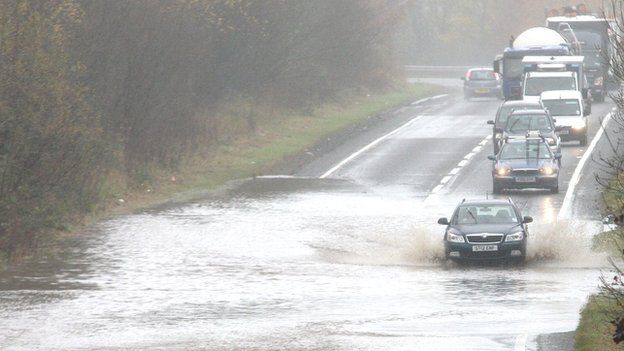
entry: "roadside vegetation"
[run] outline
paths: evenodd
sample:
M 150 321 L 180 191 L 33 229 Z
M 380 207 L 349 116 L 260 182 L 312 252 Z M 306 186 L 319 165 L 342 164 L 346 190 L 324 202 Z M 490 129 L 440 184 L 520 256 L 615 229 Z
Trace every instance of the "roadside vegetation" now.
M 618 91 L 611 96 L 616 106 L 616 110 L 611 116 L 611 120 L 603 135 L 609 146 L 608 152 L 600 154 L 595 158 L 596 174 L 596 179 L 603 189 L 604 209 L 605 215 L 609 214 L 614 218 L 618 228 L 596 235 L 593 239 L 593 246 L 595 250 L 605 252 L 609 255 L 612 269 L 604 272 L 601 281 L 601 288 L 599 293 L 590 297 L 586 305 L 581 312 L 581 319 L 576 333 L 575 346 L 576 350 L 612 350 L 621 349 L 624 338 L 624 229 L 622 225 L 624 221 L 624 140 L 622 136 L 624 132 L 624 89 L 620 86 Z M 615 47 L 616 58 L 611 61 L 611 70 L 620 81 L 624 81 L 624 38 L 622 34 L 624 19 L 624 0 L 611 0 L 608 11 L 615 14 L 616 23 L 613 29 L 617 36 Z
M 396 32 L 404 9 L 390 0 L 347 0 L 337 1 L 229 0 L 109 1 L 91 0 L 8 0 L 0 2 L 0 223 L 0 257 L 17 259 L 54 233 L 63 232 L 110 209 L 125 209 L 165 199 L 178 191 L 216 186 L 229 180 L 263 173 L 311 148 L 320 139 L 399 104 L 432 92 L 430 87 L 399 84 L 401 71 L 394 56 Z

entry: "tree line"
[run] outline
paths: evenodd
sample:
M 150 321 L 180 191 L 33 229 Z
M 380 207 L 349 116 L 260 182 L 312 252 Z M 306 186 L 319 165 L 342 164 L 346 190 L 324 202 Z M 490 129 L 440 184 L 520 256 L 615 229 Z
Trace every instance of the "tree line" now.
M 363 87 L 378 89 L 387 85 L 395 74 L 392 44 L 401 8 L 392 0 L 136 0 L 114 1 L 88 0 L 3 0 L 0 6 L 0 250 L 13 253 L 18 247 L 32 244 L 43 229 L 62 228 L 67 221 L 92 210 L 102 199 L 102 187 L 110 171 L 125 174 L 131 184 L 139 184 L 149 177 L 148 166 L 176 168 L 181 160 L 207 145 L 219 142 L 219 129 L 210 111 L 224 99 L 238 97 L 293 108 L 317 104 L 331 100 L 341 91 Z

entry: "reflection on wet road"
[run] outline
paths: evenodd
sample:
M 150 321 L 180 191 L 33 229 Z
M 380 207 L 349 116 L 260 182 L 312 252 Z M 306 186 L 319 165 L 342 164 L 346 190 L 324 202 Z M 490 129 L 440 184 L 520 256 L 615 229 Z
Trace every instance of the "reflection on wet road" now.
M 219 350 L 245 349 L 258 350 L 387 350 L 390 344 L 392 350 L 490 350 L 513 349 L 517 336 L 575 329 L 579 306 L 596 287 L 602 260 L 579 260 L 578 252 L 587 252 L 588 236 L 577 236 L 575 245 L 569 245 L 570 225 L 561 224 L 555 231 L 566 235 L 536 235 L 532 244 L 533 259 L 521 267 L 455 267 L 440 260 L 442 254 L 441 227 L 430 224 L 453 209 L 455 199 L 432 206 L 406 195 L 386 196 L 344 181 L 309 179 L 256 179 L 226 200 L 210 199 L 179 207 L 160 209 L 110 220 L 94 228 L 92 233 L 75 239 L 53 257 L 29 263 L 0 274 L 0 347 L 10 350 L 153 349 L 181 350 L 194 349 Z M 565 254 L 575 250 L 576 257 Z

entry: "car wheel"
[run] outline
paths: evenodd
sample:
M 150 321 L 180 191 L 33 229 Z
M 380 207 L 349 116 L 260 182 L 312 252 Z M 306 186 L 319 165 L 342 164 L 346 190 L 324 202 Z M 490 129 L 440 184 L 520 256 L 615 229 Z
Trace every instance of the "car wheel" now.
M 586 132 L 581 138 L 579 141 L 580 142 L 580 146 L 586 146 L 587 144 L 587 137 Z
M 557 185 L 551 188 L 550 191 L 551 193 L 555 194 L 559 193 L 559 189 L 558 184 Z

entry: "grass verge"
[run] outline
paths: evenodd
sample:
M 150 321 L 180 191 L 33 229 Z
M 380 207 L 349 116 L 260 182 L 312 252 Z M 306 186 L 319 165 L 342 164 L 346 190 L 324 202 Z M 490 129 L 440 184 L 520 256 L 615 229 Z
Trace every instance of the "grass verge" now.
M 599 350 L 603 351 L 618 350 L 622 350 L 622 347 L 615 344 L 612 339 L 612 335 L 614 331 L 614 327 L 610 322 L 613 318 L 613 312 L 618 309 L 613 302 L 605 297 L 598 294 L 590 297 L 587 303 L 581 312 L 580 321 L 576 331 L 575 340 L 575 351 L 594 351 Z

